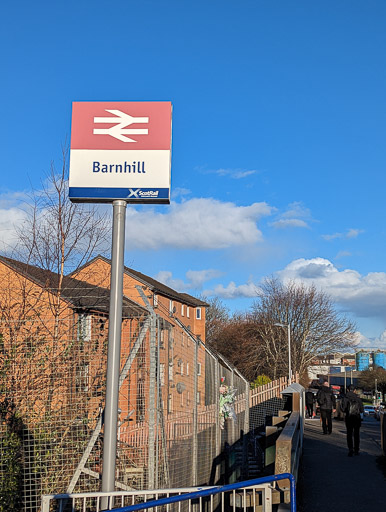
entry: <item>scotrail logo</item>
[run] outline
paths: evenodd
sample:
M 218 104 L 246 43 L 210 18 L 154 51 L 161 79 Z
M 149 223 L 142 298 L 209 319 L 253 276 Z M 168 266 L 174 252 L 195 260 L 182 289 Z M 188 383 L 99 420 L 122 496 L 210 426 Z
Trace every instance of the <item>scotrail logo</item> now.
M 157 198 L 159 194 L 159 190 L 149 190 L 133 189 L 129 189 L 129 194 L 126 199 L 130 199 L 153 198 Z
M 110 110 L 106 109 L 106 111 L 117 117 L 94 117 L 94 123 L 115 124 L 109 128 L 95 128 L 93 131 L 94 134 L 105 135 L 109 135 L 123 142 L 129 142 L 133 143 L 138 142 L 137 140 L 127 137 L 127 135 L 148 135 L 148 128 L 126 128 L 133 124 L 145 124 L 149 123 L 149 117 L 134 117 L 119 110 Z

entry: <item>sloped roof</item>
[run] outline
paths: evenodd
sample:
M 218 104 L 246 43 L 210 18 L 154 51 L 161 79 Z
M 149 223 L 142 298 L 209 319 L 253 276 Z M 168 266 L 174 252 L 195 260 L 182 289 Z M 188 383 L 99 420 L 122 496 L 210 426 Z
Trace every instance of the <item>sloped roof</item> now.
M 74 308 L 92 310 L 105 313 L 109 313 L 110 293 L 108 289 L 92 285 L 92 284 L 67 276 L 63 276 L 61 291 L 61 297 Z M 17 272 L 24 277 L 32 281 L 44 289 L 54 294 L 58 293 L 59 279 L 59 275 L 48 270 L 44 270 L 38 267 L 6 257 L 0 255 L 0 261 Z M 147 314 L 147 310 L 124 296 L 123 301 L 123 316 L 126 318 Z
M 132 276 L 145 285 L 147 285 L 154 293 L 158 293 L 163 295 L 169 298 L 194 307 L 200 306 L 205 307 L 209 306 L 207 303 L 185 293 L 180 293 L 158 281 L 138 271 L 128 267 L 124 265 L 124 272 L 127 274 Z M 100 259 L 104 261 L 110 265 L 112 261 L 100 255 L 99 255 L 89 262 L 85 264 L 82 268 L 86 267 L 92 262 L 98 259 Z

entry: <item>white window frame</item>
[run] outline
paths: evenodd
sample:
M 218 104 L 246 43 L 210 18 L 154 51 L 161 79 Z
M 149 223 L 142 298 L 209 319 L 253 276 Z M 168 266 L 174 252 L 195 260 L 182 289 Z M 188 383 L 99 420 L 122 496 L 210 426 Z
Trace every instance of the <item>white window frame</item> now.
M 160 386 L 164 386 L 165 384 L 165 365 L 164 363 L 160 363 L 159 371 L 160 371 L 159 379 L 160 383 Z
M 190 309 L 188 305 L 187 307 L 187 316 L 186 314 L 187 318 L 190 318 Z
M 154 307 L 158 307 L 158 295 L 154 293 L 153 298 L 153 305 Z
M 201 371 L 202 367 L 201 363 L 197 363 L 197 375 L 200 376 L 201 376 Z
M 197 307 L 196 310 L 196 318 L 197 320 L 201 320 L 202 316 L 201 315 L 201 307 Z
M 173 369 L 173 362 L 169 362 L 168 369 L 168 373 L 169 381 L 173 381 L 173 372 L 174 374 Z
M 183 303 L 181 306 L 181 316 L 184 317 L 185 313 L 185 306 Z
M 91 322 L 92 316 L 89 314 L 83 313 L 79 313 L 78 315 L 77 334 L 77 339 L 79 340 L 86 341 L 90 341 L 91 339 Z

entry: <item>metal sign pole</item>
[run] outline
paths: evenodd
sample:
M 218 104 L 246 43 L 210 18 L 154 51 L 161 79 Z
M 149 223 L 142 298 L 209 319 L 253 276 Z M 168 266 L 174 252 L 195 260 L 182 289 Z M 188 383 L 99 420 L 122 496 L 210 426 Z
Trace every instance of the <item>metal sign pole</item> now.
M 123 281 L 125 228 L 126 201 L 116 199 L 113 203 L 113 224 L 111 270 L 110 295 L 109 322 L 107 366 L 106 393 L 104 430 L 103 457 L 102 492 L 110 492 L 115 490 L 115 479 L 117 436 L 118 404 L 120 365 L 121 332 L 122 316 Z

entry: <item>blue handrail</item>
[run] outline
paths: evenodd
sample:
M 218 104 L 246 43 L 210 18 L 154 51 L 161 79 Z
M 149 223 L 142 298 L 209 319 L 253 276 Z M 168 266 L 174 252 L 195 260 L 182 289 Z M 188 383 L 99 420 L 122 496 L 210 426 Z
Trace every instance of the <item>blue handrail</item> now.
M 287 479 L 290 480 L 290 484 L 291 512 L 296 512 L 296 490 L 295 479 L 293 475 L 289 473 L 285 473 L 281 474 L 275 475 L 240 482 L 219 487 L 215 487 L 208 489 L 204 489 L 197 491 L 151 501 L 114 509 L 114 512 L 132 512 L 183 501 L 191 500 L 203 497 L 217 494 L 242 488 L 254 486 L 278 481 Z

